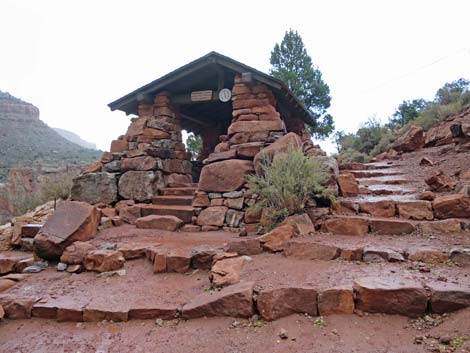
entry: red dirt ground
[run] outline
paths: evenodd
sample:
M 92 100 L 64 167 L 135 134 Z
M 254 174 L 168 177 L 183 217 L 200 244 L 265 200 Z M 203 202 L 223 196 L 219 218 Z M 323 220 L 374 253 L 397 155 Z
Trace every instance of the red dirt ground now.
M 161 327 L 151 321 L 132 321 L 124 323 L 58 323 L 53 321 L 36 319 L 11 321 L 6 323 L 0 323 L 0 352 L 79 352 L 83 353 L 100 352 L 158 352 L 187 353 L 191 352 L 224 353 L 285 352 L 338 353 L 401 353 L 440 352 L 432 347 L 439 347 L 438 338 L 458 338 L 470 334 L 470 308 L 450 315 L 439 326 L 429 329 L 420 330 L 410 327 L 413 321 L 404 317 L 380 315 L 367 315 L 363 317 L 347 315 L 335 315 L 326 317 L 324 327 L 313 323 L 313 319 L 298 315 L 294 315 L 264 324 L 260 327 L 254 327 L 246 320 L 237 320 L 229 318 L 216 318 L 185 321 L 165 321 Z M 456 352 L 470 352 L 470 341 L 466 341 Z M 288 331 L 288 339 L 282 340 L 278 335 L 282 328 Z M 415 337 L 429 335 L 422 344 L 415 344 Z M 442 346 L 442 353 L 447 346 Z

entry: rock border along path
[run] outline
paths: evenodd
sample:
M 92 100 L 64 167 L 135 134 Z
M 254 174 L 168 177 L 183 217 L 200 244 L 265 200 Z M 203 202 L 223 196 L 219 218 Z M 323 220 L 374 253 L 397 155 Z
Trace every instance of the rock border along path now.
M 258 312 L 264 320 L 273 320 L 295 313 L 306 313 L 311 315 L 352 314 L 357 311 L 390 314 L 397 314 L 415 317 L 430 312 L 440 313 L 449 312 L 470 306 L 470 285 L 458 285 L 454 283 L 437 282 L 433 280 L 421 281 L 409 278 L 405 275 L 395 275 L 385 278 L 375 275 L 371 276 L 363 275 L 355 279 L 353 285 L 337 287 L 333 285 L 325 288 L 302 282 L 291 284 L 264 286 L 242 275 L 241 281 L 218 290 L 203 292 L 179 303 L 166 304 L 147 302 L 128 303 L 110 298 L 104 301 L 98 298 L 73 298 L 57 295 L 50 298 L 27 294 L 29 290 L 0 293 L 0 303 L 9 319 L 24 319 L 34 317 L 64 321 L 125 321 L 137 319 L 171 319 L 178 318 L 189 319 L 207 316 L 226 316 L 247 318 Z M 432 263 L 441 263 L 448 260 L 449 254 L 431 249 L 427 253 L 426 249 L 410 250 L 405 253 L 386 246 L 343 247 L 306 237 L 296 237 L 284 243 L 282 249 L 286 261 L 306 261 L 313 265 L 319 261 L 326 267 L 330 260 L 385 262 L 382 266 L 387 266 L 386 262 L 420 261 Z M 127 250 L 123 255 L 129 259 L 146 256 L 153 263 L 154 273 L 176 272 L 173 276 L 182 276 L 190 270 L 211 268 L 212 258 L 237 249 L 237 253 L 228 256 L 254 255 L 254 262 L 262 250 L 258 238 L 248 238 L 238 241 L 230 242 L 224 247 L 199 246 L 191 250 L 173 249 L 157 244 Z M 164 259 L 164 270 L 156 270 L 156 258 L 162 254 Z

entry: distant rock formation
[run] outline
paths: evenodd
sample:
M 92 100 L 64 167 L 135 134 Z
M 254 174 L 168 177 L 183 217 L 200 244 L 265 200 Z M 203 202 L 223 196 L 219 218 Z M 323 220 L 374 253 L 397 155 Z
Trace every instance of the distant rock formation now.
M 89 149 L 97 150 L 97 148 L 96 144 L 83 140 L 80 136 L 70 131 L 59 128 L 53 128 L 57 133 L 66 139 L 82 147 Z
M 69 174 L 78 172 L 80 168 L 93 162 L 99 158 L 100 152 L 96 150 L 84 148 L 67 140 L 39 119 L 40 110 L 31 104 L 4 92 L 0 91 L 0 217 L 0 224 L 8 219 L 14 213 L 10 201 L 15 195 L 11 185 L 19 183 L 23 184 L 23 177 L 19 177 L 17 170 L 22 170 L 21 175 L 30 175 L 32 179 L 29 183 L 37 187 L 44 175 L 63 173 Z

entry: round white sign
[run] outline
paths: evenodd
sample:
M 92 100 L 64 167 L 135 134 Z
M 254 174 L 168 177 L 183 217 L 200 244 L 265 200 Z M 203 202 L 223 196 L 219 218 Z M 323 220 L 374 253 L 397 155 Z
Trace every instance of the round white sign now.
M 219 95 L 219 100 L 222 102 L 227 102 L 231 99 L 232 95 L 231 90 L 227 88 L 223 88 L 225 89 L 220 90 Z

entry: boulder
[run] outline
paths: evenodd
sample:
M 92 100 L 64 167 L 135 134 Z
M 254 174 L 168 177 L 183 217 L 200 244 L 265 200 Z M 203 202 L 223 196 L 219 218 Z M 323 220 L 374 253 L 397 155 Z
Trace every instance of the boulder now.
M 428 302 L 427 293 L 420 283 L 409 279 L 402 278 L 384 277 L 379 278 L 371 277 L 355 280 L 353 287 L 356 295 L 356 308 L 365 312 L 374 313 L 381 313 L 393 315 L 402 315 L 412 317 L 418 317 L 424 315 Z
M 69 201 L 61 202 L 53 214 L 49 217 L 44 225 L 34 239 L 34 248 L 36 253 L 42 258 L 54 260 L 59 259 L 62 253 L 67 246 L 76 241 L 86 241 L 95 237 L 100 221 L 100 211 L 95 207 L 83 202 Z
M 453 194 L 437 197 L 432 203 L 435 217 L 440 219 L 455 218 L 470 218 L 470 198 L 464 195 L 460 194 Z
M 225 218 L 228 208 L 223 206 L 213 206 L 202 210 L 198 216 L 197 220 L 197 224 L 203 226 L 221 226 L 224 224 Z
M 182 311 L 182 319 L 190 319 L 203 317 L 224 316 L 250 318 L 253 314 L 253 292 L 254 282 L 242 282 L 226 287 L 219 291 L 212 291 L 203 293 L 183 306 Z
M 184 223 L 181 219 L 177 218 L 179 217 L 171 216 L 150 215 L 136 219 L 135 224 L 137 228 L 144 229 L 156 229 L 170 231 L 174 231 L 181 227 Z
M 215 248 L 208 245 L 201 245 L 191 250 L 191 268 L 197 269 L 210 270 L 212 266 L 214 257 L 223 250 Z
M 162 174 L 160 171 L 155 172 L 153 171 L 127 171 L 119 179 L 118 187 L 119 195 L 125 199 L 129 199 L 137 201 L 147 201 L 157 194 L 158 190 L 165 186 Z
M 352 314 L 354 311 L 354 306 L 353 289 L 350 287 L 336 287 L 324 290 L 319 293 L 318 298 L 318 305 L 319 315 L 348 314 Z
M 131 224 L 135 224 L 136 220 L 141 217 L 142 210 L 142 206 L 138 205 L 133 205 L 131 206 L 123 206 L 123 207 L 119 209 L 119 217 L 125 222 Z
M 337 180 L 339 188 L 340 195 L 344 197 L 355 197 L 358 195 L 359 191 L 359 184 L 352 173 L 343 173 L 338 175 Z
M 204 166 L 201 172 L 199 184 L 199 190 L 210 192 L 225 192 L 234 191 L 240 189 L 246 181 L 245 178 L 247 174 L 253 172 L 253 162 L 246 160 L 241 160 L 233 159 L 213 163 Z
M 337 181 L 337 177 L 339 176 L 339 169 L 337 161 L 334 157 L 328 156 L 317 156 L 316 158 L 321 162 L 322 166 L 326 169 L 326 173 L 328 174 L 328 179 L 325 185 L 335 197 L 339 195 L 339 189 Z
M 109 204 L 117 201 L 117 182 L 116 175 L 110 173 L 100 172 L 98 173 L 94 173 L 84 174 L 74 178 L 71 193 L 72 200 L 81 201 L 93 204 Z
M 433 213 L 431 202 L 427 201 L 418 200 L 414 200 L 410 201 L 400 201 L 396 203 L 398 212 L 400 218 L 419 220 L 432 220 L 434 216 Z
M 419 149 L 423 147 L 425 142 L 424 131 L 422 128 L 414 125 L 411 125 L 408 130 L 393 143 L 392 148 L 399 152 L 411 152 Z
M 85 258 L 84 263 L 85 268 L 89 271 L 104 272 L 114 271 L 120 269 L 124 265 L 125 259 L 122 253 L 118 251 L 114 250 L 93 250 L 88 252 Z
M 427 286 L 431 291 L 430 308 L 432 312 L 440 314 L 447 313 L 468 307 L 470 307 L 470 285 L 460 285 L 452 283 L 438 282 L 428 283 Z
M 434 166 L 434 162 L 428 158 L 427 157 L 423 157 L 420 162 L 419 165 L 422 166 Z
M 315 232 L 315 229 L 312 221 L 309 216 L 305 213 L 303 214 L 298 214 L 289 216 L 281 223 L 284 224 L 294 224 L 297 226 L 300 235 L 307 235 Z
M 453 139 L 451 130 L 451 126 L 455 123 L 453 119 L 447 119 L 442 122 L 434 126 L 426 132 L 425 139 L 425 147 L 439 146 L 452 143 Z
M 300 137 L 296 133 L 291 132 L 283 136 L 279 139 L 273 143 L 266 147 L 260 150 L 255 156 L 253 161 L 255 170 L 258 175 L 262 175 L 262 161 L 265 159 L 271 160 L 277 154 L 282 153 L 286 153 L 289 148 L 300 149 L 302 144 Z
M 96 248 L 94 245 L 88 242 L 77 241 L 66 247 L 60 258 L 60 262 L 68 264 L 82 264 L 85 258 L 87 253 L 92 250 Z
M 452 248 L 450 252 L 450 259 L 455 263 L 461 266 L 470 266 L 470 248 Z
M 317 316 L 317 292 L 315 289 L 307 287 L 282 287 L 268 290 L 262 290 L 258 295 L 256 303 L 259 313 L 264 320 L 270 321 L 296 313 L 303 314 L 308 314 L 312 316 Z
M 5 313 L 5 317 L 12 319 L 27 319 L 31 318 L 31 313 L 33 305 L 39 298 L 22 296 L 14 295 L 8 294 L 10 295 L 0 295 L 0 307 L 2 307 Z
M 245 263 L 249 258 L 246 256 L 239 256 L 241 257 L 236 257 L 224 259 L 218 261 L 213 265 L 209 274 L 213 287 L 222 287 L 240 282 L 240 275 L 242 270 Z
M 366 246 L 363 250 L 363 262 L 401 262 L 406 260 L 401 253 L 392 249 L 387 248 L 383 247 L 370 246 Z
M 425 179 L 426 184 L 429 186 L 432 191 L 442 192 L 443 191 L 450 191 L 454 189 L 456 184 L 451 178 L 447 176 L 441 171 L 438 172 Z
M 3 252 L 0 251 L 0 275 L 7 274 L 13 272 L 21 272 L 26 267 L 31 265 L 35 262 L 35 258 L 32 254 L 21 252 L 11 252 L 7 251 Z
M 16 283 L 15 281 L 8 279 L 0 278 L 0 292 L 6 291 L 8 289 L 14 286 Z
M 258 238 L 263 248 L 263 249 L 275 252 L 283 250 L 286 242 L 292 238 L 299 235 L 299 230 L 296 224 L 288 223 L 289 224 L 280 225 L 275 228 L 270 232 Z

